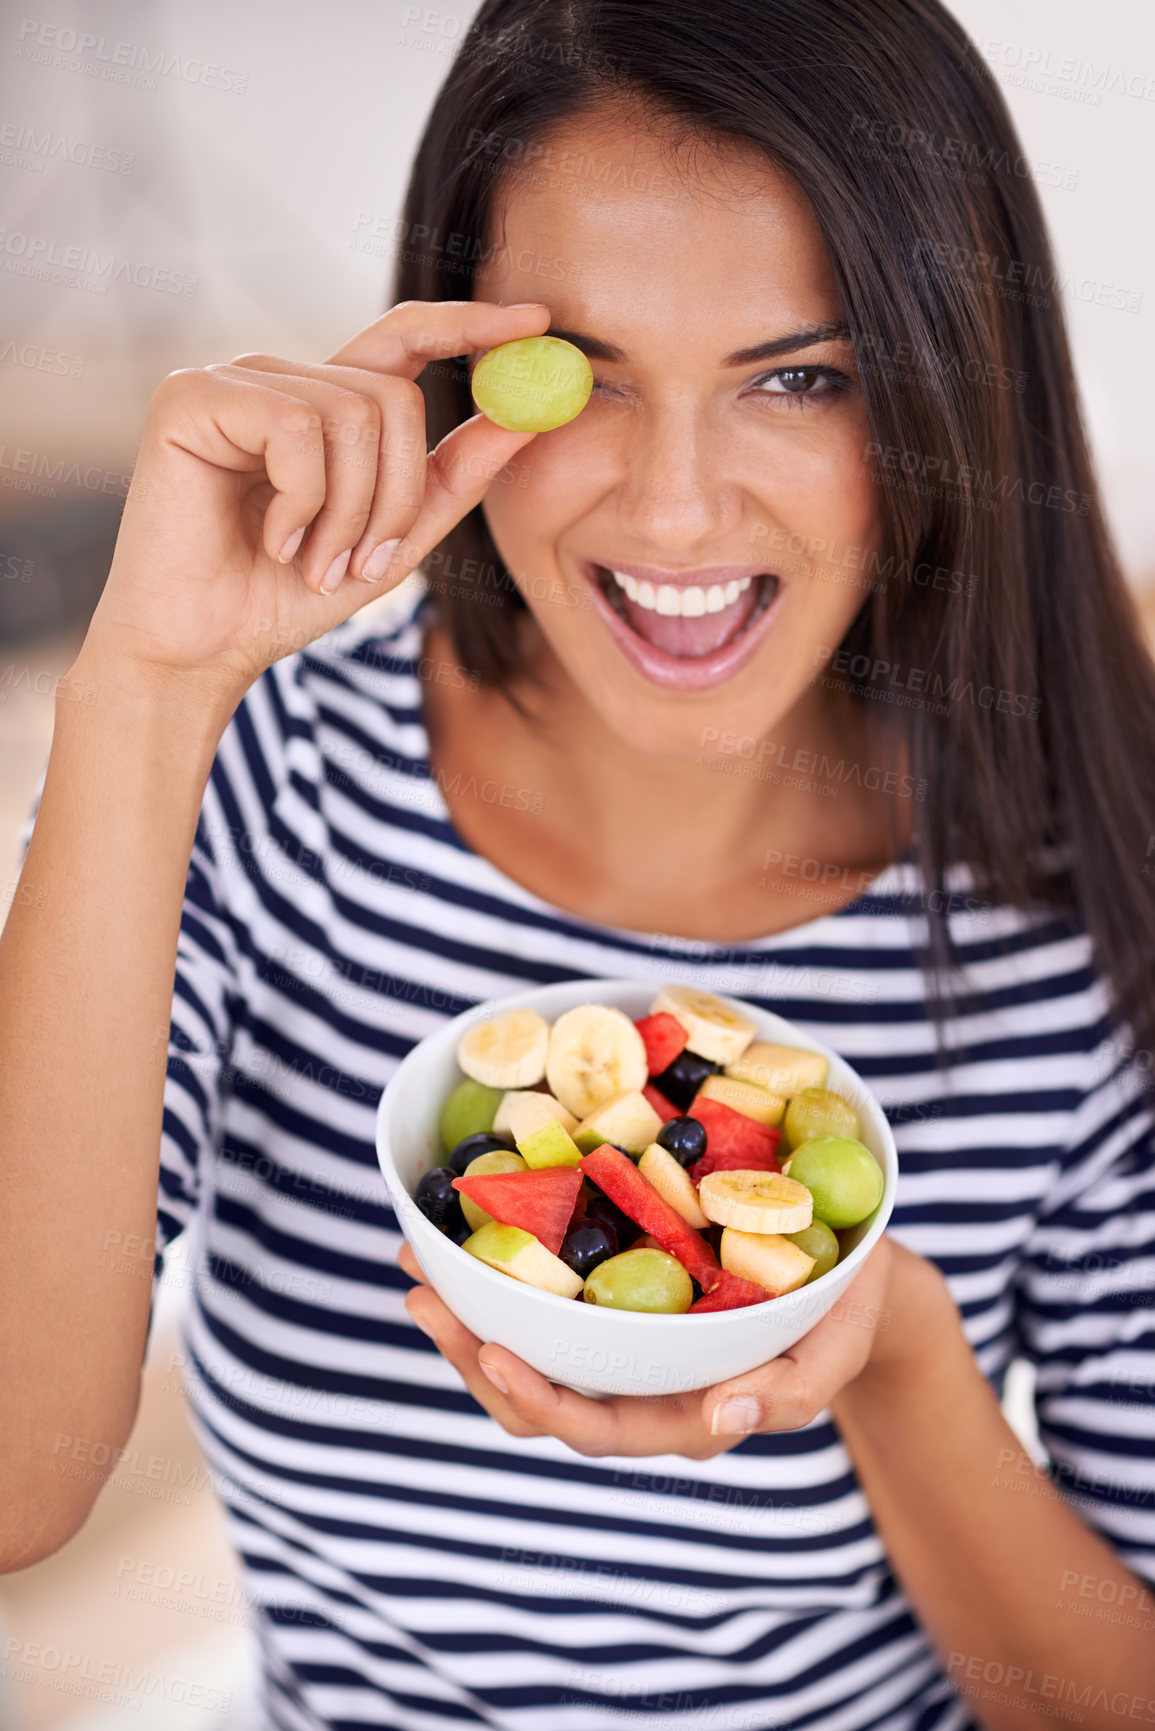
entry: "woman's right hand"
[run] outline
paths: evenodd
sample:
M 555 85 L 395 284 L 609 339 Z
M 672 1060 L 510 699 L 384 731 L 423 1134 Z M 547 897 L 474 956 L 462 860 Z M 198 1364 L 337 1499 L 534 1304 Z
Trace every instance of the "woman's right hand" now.
M 323 635 L 377 595 L 395 587 L 484 495 L 492 479 L 534 435 L 504 430 L 478 414 L 455 429 L 427 457 L 423 397 L 415 381 L 427 364 L 546 331 L 550 314 L 544 305 L 506 307 L 484 302 L 403 302 L 369 325 L 322 366 L 257 355 L 168 375 L 154 393 L 109 575 L 76 665 L 123 668 L 204 692 L 231 713 L 249 686 L 270 663 Z M 392 541 L 400 545 L 369 565 L 374 550 Z

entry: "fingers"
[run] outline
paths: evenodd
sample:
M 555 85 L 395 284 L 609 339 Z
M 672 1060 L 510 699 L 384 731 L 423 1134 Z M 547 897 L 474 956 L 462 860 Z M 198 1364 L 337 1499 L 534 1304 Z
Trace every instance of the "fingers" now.
M 504 1348 L 489 1343 L 480 1349 L 479 1364 L 500 1380 L 507 1403 L 523 1422 L 562 1441 L 576 1452 L 588 1457 L 620 1456 L 635 1457 L 673 1453 L 696 1459 L 706 1459 L 731 1447 L 738 1438 L 713 1440 L 703 1426 L 698 1394 L 597 1400 L 551 1382 Z
M 485 301 L 411 302 L 400 303 L 367 327 L 332 357 L 329 365 L 351 366 L 415 381 L 430 362 L 462 356 L 546 331 L 550 322 L 550 309 L 542 303 L 505 307 Z M 500 429 L 480 414 L 449 434 L 431 455 L 425 472 L 425 501 L 381 577 L 392 586 L 415 568 L 461 518 L 483 498 L 492 480 L 534 435 Z M 355 550 L 355 560 L 363 560 L 365 544 Z
M 543 302 L 507 307 L 484 301 L 402 302 L 364 329 L 330 359 L 330 366 L 353 367 L 415 381 L 431 362 L 459 357 L 547 331 L 551 311 Z M 445 438 L 430 457 L 423 477 L 425 499 L 387 565 L 369 564 L 369 535 L 354 551 L 353 570 L 394 585 L 415 568 L 459 520 L 482 499 L 492 480 L 534 435 L 503 430 L 478 415 Z
M 493 479 L 536 434 L 504 430 L 479 414 L 451 431 L 427 458 L 425 496 L 420 512 L 397 548 L 385 579 L 388 584 L 398 582 L 424 560 L 457 522 L 484 497 Z
M 427 1333 L 444 1357 L 455 1366 L 473 1397 L 512 1435 L 523 1437 L 551 1434 L 586 1456 L 680 1452 L 679 1443 L 688 1438 L 692 1426 L 694 1444 L 702 1444 L 697 1401 L 686 1401 L 678 1417 L 686 1431 L 686 1438 L 669 1435 L 669 1413 L 654 1411 L 667 1403 L 646 1401 L 598 1401 L 553 1384 L 508 1350 L 494 1344 L 482 1344 L 427 1285 L 411 1289 L 404 1302 L 414 1323 Z M 397 1259 L 406 1272 L 420 1276 L 415 1256 L 406 1244 Z M 631 1435 L 626 1435 L 622 1417 L 633 1420 Z M 631 1414 L 633 1408 L 648 1410 Z
M 259 379 L 325 409 L 325 465 L 327 493 L 301 554 L 305 581 L 325 594 L 348 572 L 389 589 L 416 568 L 459 520 L 483 498 L 494 478 L 536 434 L 503 429 L 479 414 L 451 431 L 426 458 L 424 408 L 419 387 L 405 379 L 390 379 L 329 368 L 309 369 L 279 373 L 256 370 L 246 373 L 249 357 L 235 375 Z M 342 377 L 364 379 L 364 390 L 384 405 L 373 431 L 357 432 L 361 417 L 349 408 L 350 393 L 327 376 L 339 372 Z M 271 358 L 256 356 L 250 361 L 263 367 Z M 218 368 L 221 374 L 233 374 L 234 368 Z
M 270 557 L 277 559 L 295 535 L 298 540 L 324 501 L 326 479 L 321 417 L 315 405 L 291 395 L 272 390 L 247 377 L 242 384 L 221 377 L 227 369 L 181 369 L 166 376 L 152 396 L 146 440 L 191 455 L 212 468 L 243 474 L 267 473 L 276 492 L 264 515 L 262 542 Z
M 158 391 L 167 411 L 161 415 L 161 439 L 220 468 L 251 472 L 264 469 L 276 494 L 265 508 L 259 541 L 267 557 L 285 564 L 297 556 L 306 532 L 315 525 L 299 567 L 308 586 L 318 593 L 331 594 L 352 550 L 369 520 L 376 478 L 376 447 L 380 434 L 380 415 L 376 403 L 362 395 L 308 379 L 259 375 L 233 366 L 211 366 L 190 375 L 170 375 L 164 386 L 183 393 L 174 406 Z M 346 460 L 349 449 L 371 449 L 375 456 L 369 469 Z
M 287 541 L 294 555 L 300 548 L 301 574 L 309 587 L 321 594 L 331 594 L 347 572 L 352 553 L 371 519 L 378 483 L 383 414 L 378 399 L 390 387 L 375 381 L 373 394 L 351 390 L 332 381 L 300 373 L 261 371 L 234 363 L 205 369 L 206 375 L 221 388 L 246 394 L 255 390 L 282 397 L 297 407 L 280 418 L 278 429 L 266 447 L 266 468 L 272 485 L 298 506 L 298 520 L 288 535 L 282 536 L 280 523 L 267 512 L 263 541 L 269 555 L 285 562 Z M 409 482 L 410 509 L 398 513 L 395 499 L 384 488 L 378 503 L 377 523 L 388 521 L 391 507 L 397 526 L 412 521 L 414 486 Z M 313 484 L 306 491 L 299 486 L 299 467 L 306 464 Z M 390 383 L 408 392 L 417 390 L 403 380 Z M 300 535 L 293 547 L 292 534 Z
M 507 307 L 484 301 L 454 301 L 432 302 L 402 302 L 374 321 L 331 357 L 329 364 L 371 369 L 415 380 L 431 361 L 465 355 L 526 336 L 544 334 L 551 319 L 548 307 L 540 303 Z
M 544 304 L 507 308 L 484 302 L 409 302 L 389 310 L 323 366 L 248 354 L 229 364 L 174 373 L 156 395 L 168 406 L 173 392 L 181 394 L 165 438 L 221 467 L 249 471 L 264 467 L 275 492 L 265 511 L 260 543 L 268 557 L 284 564 L 296 560 L 305 584 L 318 594 L 331 595 L 348 574 L 388 589 L 400 582 L 483 496 L 491 481 L 533 434 L 507 432 L 478 416 L 453 432 L 427 459 L 424 402 L 415 380 L 430 361 L 463 355 L 546 330 L 550 315 Z M 208 424 L 189 429 L 188 408 L 203 403 Z
M 409 1243 L 404 1241 L 398 1255 L 398 1264 L 406 1274 L 419 1283 L 426 1284 L 426 1277 Z
M 753 1433 L 801 1428 L 821 1409 L 821 1404 L 812 1408 L 812 1389 L 806 1374 L 791 1357 L 785 1354 L 765 1366 L 708 1390 L 702 1401 L 702 1418 L 711 1435 L 735 1439 Z
M 878 1334 L 888 1326 L 888 1314 L 879 1300 L 884 1295 L 889 1241 L 884 1238 L 874 1249 L 849 1287 L 812 1329 L 782 1355 L 755 1370 L 709 1388 L 702 1398 L 702 1419 L 711 1435 L 733 1438 L 746 1434 L 802 1428 L 827 1408 L 837 1393 L 865 1367 Z
M 539 1429 L 526 1422 L 502 1396 L 479 1366 L 478 1353 L 481 1343 L 452 1313 L 427 1285 L 413 1288 L 406 1296 L 406 1307 L 414 1323 L 428 1335 L 445 1358 L 458 1370 L 470 1394 L 511 1434 L 522 1437 L 541 1434 Z
M 444 1355 L 457 1365 L 458 1360 L 475 1356 L 480 1342 L 453 1314 L 435 1292 L 425 1283 L 408 1291 L 405 1300 L 407 1309 L 412 1319 L 437 1345 Z
M 293 362 L 256 353 L 239 357 L 220 372 L 254 376 L 274 388 L 311 396 L 321 410 L 332 407 L 323 424 L 329 475 L 352 484 L 351 497 L 360 505 L 368 498 L 368 515 L 360 534 L 356 533 L 357 518 L 342 518 L 339 496 L 328 497 L 310 532 L 309 547 L 322 543 L 325 551 L 305 555 L 309 571 L 351 548 L 347 574 L 375 583 L 384 577 L 399 538 L 414 521 L 424 498 L 426 461 L 424 401 L 419 387 L 409 379 L 347 367 Z M 364 428 L 359 428 L 357 411 L 347 412 L 349 395 L 376 406 L 376 416 L 366 413 Z M 300 379 L 319 387 L 315 394 L 300 392 Z
M 587 1458 L 617 1454 L 632 1457 L 675 1453 L 702 1460 L 732 1446 L 737 1437 L 713 1439 L 703 1425 L 699 1395 L 599 1401 L 553 1383 L 508 1350 L 493 1343 L 482 1344 L 452 1313 L 426 1283 L 412 1248 L 406 1242 L 398 1253 L 399 1266 L 421 1284 L 406 1295 L 406 1306 L 413 1321 L 427 1333 L 444 1357 L 457 1369 L 471 1394 L 509 1433 L 521 1437 L 552 1435 Z
M 423 1285 L 406 1295 L 406 1304 L 413 1321 L 431 1336 L 440 1351 L 458 1370 L 473 1395 L 510 1433 L 521 1436 L 554 1434 L 586 1453 L 608 1453 L 615 1433 L 609 1417 L 599 1404 L 558 1388 L 509 1351 L 492 1344 L 484 1344 L 459 1322 L 431 1289 Z M 403 1271 L 424 1283 L 424 1276 L 408 1242 L 400 1249 L 397 1260 Z

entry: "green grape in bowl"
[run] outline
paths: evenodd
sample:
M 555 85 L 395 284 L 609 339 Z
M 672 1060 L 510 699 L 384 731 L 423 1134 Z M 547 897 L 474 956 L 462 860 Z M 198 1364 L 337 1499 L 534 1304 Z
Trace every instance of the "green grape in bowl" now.
M 830 1135 L 857 1138 L 859 1134 L 859 1120 L 855 1109 L 843 1095 L 821 1087 L 809 1087 L 799 1091 L 788 1103 L 782 1127 L 791 1148 L 797 1148 L 801 1143 L 814 1137 Z
M 659 1249 L 638 1248 L 628 1250 L 599 1263 L 585 1279 L 584 1296 L 586 1302 L 611 1308 L 673 1314 L 686 1312 L 693 1301 L 693 1287 L 689 1274 L 674 1257 Z
M 882 1200 L 885 1185 L 882 1169 L 868 1148 L 853 1137 L 824 1135 L 811 1138 L 799 1145 L 791 1155 L 789 1176 L 811 1192 L 815 1219 L 836 1230 L 842 1230 L 858 1224 L 874 1211 Z

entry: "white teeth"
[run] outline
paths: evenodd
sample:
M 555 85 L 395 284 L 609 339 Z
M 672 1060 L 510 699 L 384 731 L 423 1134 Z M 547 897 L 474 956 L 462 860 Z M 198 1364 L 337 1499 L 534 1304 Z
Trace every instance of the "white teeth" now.
M 661 584 L 657 588 L 646 580 L 640 582 L 628 574 L 611 571 L 613 578 L 631 600 L 643 608 L 665 616 L 697 617 L 717 612 L 734 603 L 751 584 L 752 578 L 735 579 L 723 584 L 681 587 L 671 584 Z

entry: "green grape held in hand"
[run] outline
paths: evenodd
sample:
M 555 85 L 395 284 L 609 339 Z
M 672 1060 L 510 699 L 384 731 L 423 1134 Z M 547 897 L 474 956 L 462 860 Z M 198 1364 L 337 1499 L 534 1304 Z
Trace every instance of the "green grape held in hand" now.
M 471 386 L 475 402 L 487 419 L 508 430 L 541 432 L 554 429 L 574 419 L 586 405 L 592 389 L 593 375 L 588 359 L 575 346 L 559 338 L 546 335 L 520 339 L 500 345 L 484 354 L 473 371 Z

